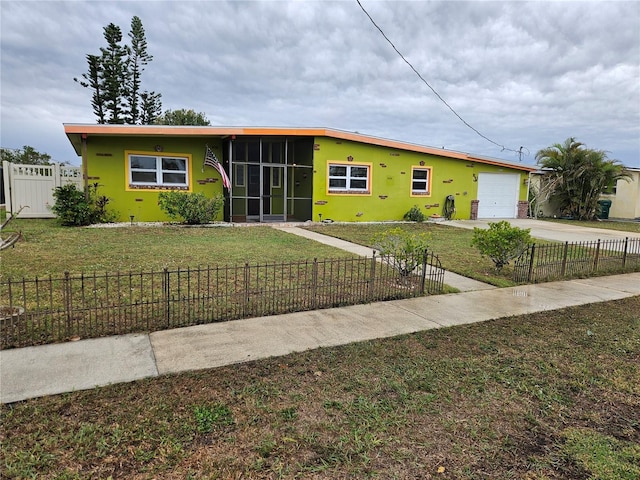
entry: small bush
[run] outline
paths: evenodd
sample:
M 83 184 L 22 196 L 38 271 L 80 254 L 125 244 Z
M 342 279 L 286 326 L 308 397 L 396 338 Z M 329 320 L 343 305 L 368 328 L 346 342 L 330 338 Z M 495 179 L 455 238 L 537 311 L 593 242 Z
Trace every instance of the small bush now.
M 425 233 L 416 234 L 405 231 L 401 228 L 394 228 L 375 235 L 373 239 L 374 247 L 379 250 L 382 256 L 392 257 L 396 268 L 402 276 L 408 276 L 412 272 L 421 264 L 422 256 L 428 247 L 429 234 Z
M 57 188 L 53 192 L 55 202 L 51 209 L 57 216 L 59 222 L 65 226 L 84 226 L 96 223 L 106 223 L 114 220 L 115 215 L 106 209 L 109 199 L 105 196 L 101 196 L 97 195 L 98 183 L 88 187 L 88 196 L 73 184 L 68 184 Z
M 173 220 L 180 221 L 185 224 L 194 225 L 204 224 L 214 221 L 217 216 L 224 206 L 224 199 L 220 194 L 212 198 L 208 197 L 201 193 L 192 193 L 173 191 L 159 193 L 159 207 Z
M 418 205 L 414 205 L 404 216 L 404 219 L 408 221 L 420 222 L 424 222 L 426 220 L 426 216 L 422 211 Z
M 512 226 L 508 221 L 502 221 L 498 222 L 489 222 L 489 229 L 474 228 L 473 239 L 472 237 L 471 245 L 476 247 L 482 255 L 490 258 L 493 262 L 498 272 L 513 259 L 521 255 L 533 241 L 530 235 L 530 229 L 522 229 Z

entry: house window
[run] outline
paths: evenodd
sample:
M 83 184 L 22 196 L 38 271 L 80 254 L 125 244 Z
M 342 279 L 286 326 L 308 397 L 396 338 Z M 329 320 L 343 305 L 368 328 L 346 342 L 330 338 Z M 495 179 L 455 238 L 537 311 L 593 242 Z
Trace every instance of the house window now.
M 155 156 L 135 154 L 128 155 L 129 165 L 129 180 L 130 186 L 135 187 L 142 188 L 146 187 L 151 188 L 158 187 L 183 189 L 188 187 L 187 173 L 188 165 L 188 158 L 184 157 L 162 156 Z
M 358 193 L 369 193 L 370 177 L 370 165 L 355 165 L 329 164 L 329 191 L 335 193 L 339 192 Z
M 431 168 L 412 168 L 411 191 L 411 195 L 430 195 Z

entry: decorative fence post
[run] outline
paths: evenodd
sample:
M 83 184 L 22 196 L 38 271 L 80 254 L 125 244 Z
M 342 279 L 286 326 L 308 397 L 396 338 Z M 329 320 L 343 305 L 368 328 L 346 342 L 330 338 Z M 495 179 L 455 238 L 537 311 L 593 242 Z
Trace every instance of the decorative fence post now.
M 371 261 L 371 272 L 370 277 L 369 284 L 368 301 L 372 301 L 374 297 L 375 276 L 376 266 L 376 252 L 374 249 Z
M 427 258 L 428 253 L 427 249 L 425 249 L 422 256 L 422 265 L 421 282 L 420 293 L 424 293 L 425 289 L 426 274 Z
M 72 305 L 71 294 L 70 273 L 67 271 L 64 272 L 63 287 L 63 294 L 65 311 L 66 325 L 66 331 L 68 337 L 72 336 Z
M 530 262 L 528 272 L 527 281 L 530 282 L 532 281 L 534 267 L 535 251 L 535 245 L 534 243 L 531 247 L 530 252 Z
M 311 291 L 312 297 L 311 302 L 313 309 L 316 309 L 318 301 L 317 297 L 318 293 L 317 294 L 318 286 L 318 263 L 317 258 L 314 258 L 312 265 L 312 280 Z
M 247 315 L 249 303 L 249 295 L 250 271 L 249 264 L 245 262 L 244 271 L 244 278 L 243 301 L 243 316 L 246 317 Z
M 169 272 L 167 266 L 163 270 L 162 283 L 163 307 L 164 317 L 164 321 L 167 327 L 171 326 L 170 325 L 170 283 Z
M 561 276 L 564 277 L 566 270 L 567 259 L 568 253 L 568 246 L 569 242 L 567 241 L 566 240 L 564 247 L 563 253 L 563 257 L 561 269 Z
M 629 238 L 627 237 L 625 237 L 624 249 L 623 253 L 622 264 L 622 268 L 625 268 L 626 264 L 627 255 L 628 249 L 628 242 Z
M 593 270 L 594 272 L 597 271 L 599 257 L 600 251 L 600 247 L 601 241 L 599 238 L 597 241 L 597 245 L 595 254 L 593 266 Z

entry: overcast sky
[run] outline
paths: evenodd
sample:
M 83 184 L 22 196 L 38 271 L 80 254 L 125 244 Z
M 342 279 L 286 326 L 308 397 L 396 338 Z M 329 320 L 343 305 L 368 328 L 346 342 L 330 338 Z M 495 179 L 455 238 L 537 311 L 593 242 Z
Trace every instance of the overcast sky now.
M 516 161 L 521 145 L 524 163 L 534 163 L 536 151 L 572 136 L 592 148 L 605 150 L 628 166 L 640 167 L 640 2 L 540 2 L 383 1 L 361 0 L 363 6 L 416 70 L 467 123 L 500 146 L 483 139 L 452 113 L 401 59 L 354 1 L 174 1 L 1 1 L 1 146 L 16 149 L 28 144 L 56 160 L 80 164 L 63 131 L 63 123 L 96 123 L 90 103 L 91 92 L 72 81 L 87 71 L 86 54 L 96 54 L 105 44 L 102 28 L 112 22 L 121 27 L 126 38 L 133 15 L 141 17 L 153 59 L 142 76 L 143 89 L 161 92 L 164 110 L 185 108 L 204 112 L 214 126 L 246 126 L 327 127 Z

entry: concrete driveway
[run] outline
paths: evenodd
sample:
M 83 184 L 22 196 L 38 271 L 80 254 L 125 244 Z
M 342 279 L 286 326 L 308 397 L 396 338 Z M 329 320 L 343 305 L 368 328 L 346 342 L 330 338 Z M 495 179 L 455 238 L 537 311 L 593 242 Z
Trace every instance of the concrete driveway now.
M 574 225 L 554 222 L 530 219 L 505 219 L 512 225 L 521 228 L 527 228 L 531 229 L 531 235 L 535 238 L 554 241 L 569 242 L 581 242 L 601 240 L 611 240 L 629 238 L 636 238 L 640 239 L 640 233 L 629 232 L 585 227 Z M 498 222 L 502 219 L 484 219 L 482 220 L 454 220 L 442 222 L 442 225 L 448 225 L 462 228 L 471 229 L 475 227 L 482 228 L 488 228 L 488 222 Z

